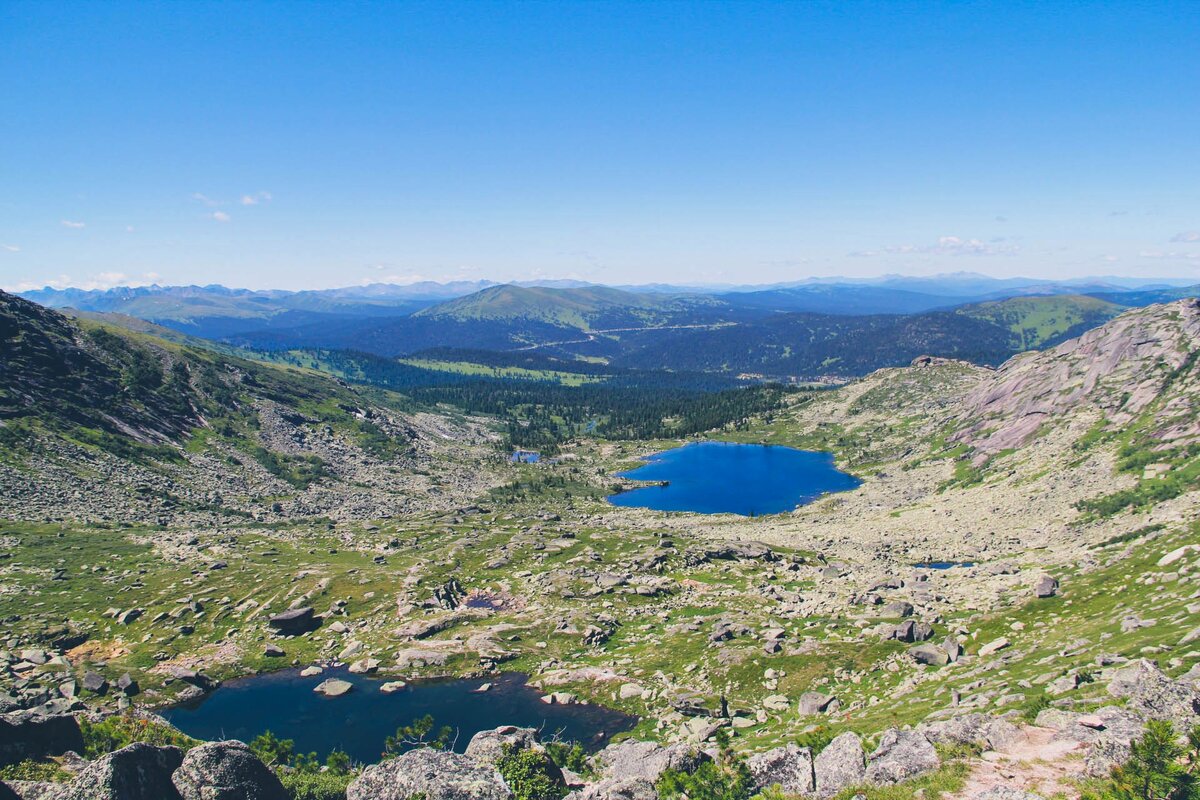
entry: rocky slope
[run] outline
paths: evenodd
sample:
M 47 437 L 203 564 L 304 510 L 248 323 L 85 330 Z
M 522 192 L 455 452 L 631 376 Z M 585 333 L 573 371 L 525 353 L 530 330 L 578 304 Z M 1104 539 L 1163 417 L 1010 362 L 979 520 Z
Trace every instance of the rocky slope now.
M 1105 325 L 1047 351 L 1023 354 L 1007 361 L 963 401 L 955 416 L 962 428 L 951 438 L 971 446 L 981 459 L 1024 445 L 1045 427 L 1056 425 L 1065 417 L 1097 413 L 1106 428 L 1125 428 L 1153 409 L 1153 434 L 1165 445 L 1188 445 L 1200 437 L 1200 418 L 1193 405 L 1200 383 L 1195 359 L 1200 352 L 1200 300 L 1192 299 L 1131 311 Z
M 76 320 L 0 292 L 0 443 L 0 518 L 220 523 L 231 519 L 290 519 L 322 515 L 337 518 L 378 518 L 416 510 L 460 505 L 487 488 L 490 433 L 478 423 L 401 410 L 395 397 L 359 389 L 317 374 L 277 369 L 84 320 Z

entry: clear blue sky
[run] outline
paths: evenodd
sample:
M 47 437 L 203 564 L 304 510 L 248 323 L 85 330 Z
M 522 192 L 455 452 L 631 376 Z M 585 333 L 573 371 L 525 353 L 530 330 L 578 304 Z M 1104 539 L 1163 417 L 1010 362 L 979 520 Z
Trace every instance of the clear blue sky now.
M 362 3 L 0 2 L 0 286 L 158 282 L 300 288 L 415 279 L 573 277 L 611 283 L 658 281 L 768 282 L 822 275 L 924 274 L 961 270 L 1041 277 L 1106 274 L 1200 276 L 1200 3 L 912 2 Z

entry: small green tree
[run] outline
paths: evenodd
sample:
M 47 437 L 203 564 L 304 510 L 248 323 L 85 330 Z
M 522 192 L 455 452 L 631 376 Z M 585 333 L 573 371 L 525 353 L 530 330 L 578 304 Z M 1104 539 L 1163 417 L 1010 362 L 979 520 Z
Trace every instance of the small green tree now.
M 498 771 L 503 778 L 517 800 L 561 800 L 567 792 L 567 788 L 561 779 L 561 775 L 546 753 L 527 748 L 519 748 L 507 744 L 496 766 Z
M 294 739 L 279 739 L 272 731 L 268 730 L 254 738 L 249 744 L 250 749 L 267 765 L 271 767 L 286 766 L 290 765 L 295 755 Z
M 434 731 L 435 723 L 432 715 L 426 715 L 405 726 L 399 727 L 394 735 L 387 737 L 382 755 L 384 759 L 393 758 L 415 747 L 426 747 L 445 750 L 452 746 L 455 736 L 454 730 L 448 726 L 443 726 Z
M 1103 795 L 1111 800 L 1200 800 L 1200 787 L 1197 783 L 1197 768 L 1200 763 L 1200 727 L 1194 728 L 1189 735 L 1187 748 L 1179 743 L 1171 722 L 1153 720 L 1148 722 L 1143 736 L 1132 743 L 1130 758 L 1126 763 L 1114 769 L 1108 786 Z
M 665 770 L 655 785 L 661 800 L 675 800 L 684 796 L 689 800 L 749 800 L 756 792 L 755 783 L 745 760 L 731 748 L 727 732 L 720 730 L 717 735 L 719 754 L 718 760 L 705 762 L 693 772 L 689 773 L 676 770 Z

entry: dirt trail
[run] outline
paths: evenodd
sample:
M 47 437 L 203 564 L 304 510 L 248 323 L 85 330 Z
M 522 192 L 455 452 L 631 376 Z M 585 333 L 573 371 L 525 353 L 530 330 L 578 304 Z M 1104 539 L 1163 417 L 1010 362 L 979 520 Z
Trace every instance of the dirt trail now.
M 990 789 L 1000 786 L 1034 793 L 1047 797 L 1059 795 L 1078 799 L 1079 791 L 1072 781 L 1081 771 L 1085 745 L 1077 741 L 1053 739 L 1056 729 L 1028 726 L 1022 728 L 1024 738 L 998 751 L 987 751 L 972 763 L 972 770 L 963 789 L 956 793 L 944 796 L 944 800 L 969 800 Z

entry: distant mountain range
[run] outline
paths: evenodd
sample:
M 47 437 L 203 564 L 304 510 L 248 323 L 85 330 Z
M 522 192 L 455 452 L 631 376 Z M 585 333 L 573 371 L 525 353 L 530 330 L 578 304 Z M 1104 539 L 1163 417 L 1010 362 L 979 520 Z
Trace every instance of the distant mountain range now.
M 249 290 L 212 286 L 118 288 L 104 291 L 42 289 L 23 296 L 45 306 L 132 317 L 197 337 L 268 351 L 307 348 L 355 350 L 386 357 L 405 356 L 435 348 L 487 351 L 534 351 L 561 359 L 603 362 L 625 368 L 753 374 L 773 378 L 852 377 L 926 353 L 993 364 L 1021 351 L 1053 345 L 1107 321 L 1126 309 L 1200 294 L 1200 287 L 1112 278 L 1062 282 L 991 278 L 967 272 L 930 278 L 889 277 L 872 281 L 808 281 L 801 284 L 713 289 L 662 286 L 619 288 L 565 281 L 501 284 L 485 282 L 425 283 L 402 286 L 382 284 L 315 291 Z

